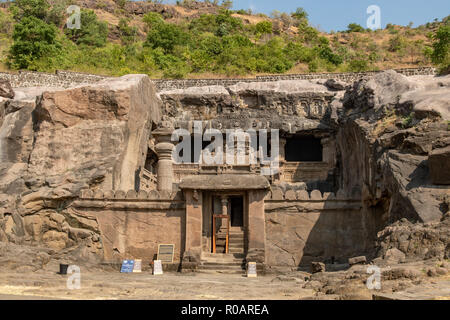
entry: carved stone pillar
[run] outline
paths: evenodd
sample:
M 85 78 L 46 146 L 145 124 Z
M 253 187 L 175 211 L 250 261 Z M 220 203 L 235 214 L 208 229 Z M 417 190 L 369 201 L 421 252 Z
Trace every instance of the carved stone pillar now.
M 182 267 L 182 271 L 192 271 L 196 269 L 200 263 L 202 250 L 202 220 L 203 216 L 202 214 L 203 194 L 194 190 L 185 190 L 186 208 L 186 218 L 185 241 L 185 251 L 183 254 Z
M 174 177 L 173 171 L 173 167 L 172 152 L 174 148 L 174 145 L 171 140 L 172 130 L 171 128 L 160 128 L 151 133 L 156 137 L 156 141 L 155 150 L 157 154 L 159 159 L 157 165 L 157 187 L 158 191 L 165 191 L 172 192 L 172 188 Z
M 223 196 L 221 197 L 222 211 L 222 215 L 229 215 L 228 210 L 228 198 L 227 196 Z M 224 222 L 226 221 L 225 219 L 221 219 L 221 222 L 220 229 L 223 229 L 227 227 L 226 223 Z
M 335 140 L 330 137 L 326 137 L 321 139 L 321 143 L 323 147 L 323 162 L 329 163 L 329 167 L 333 167 L 335 164 L 336 159 L 335 158 Z
M 266 239 L 265 224 L 264 199 L 266 192 L 265 190 L 254 190 L 249 192 L 248 221 L 248 250 L 246 258 L 246 262 L 257 262 L 257 269 L 264 271 L 265 267 L 265 237 Z

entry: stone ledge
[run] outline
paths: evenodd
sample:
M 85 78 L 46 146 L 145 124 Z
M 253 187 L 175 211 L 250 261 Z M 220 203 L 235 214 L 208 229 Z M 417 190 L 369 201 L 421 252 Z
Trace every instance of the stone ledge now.
M 185 201 L 163 200 L 142 200 L 138 201 L 122 200 L 114 200 L 116 199 L 109 200 L 89 199 L 87 200 L 77 200 L 73 202 L 73 207 L 78 208 L 89 208 L 107 210 L 130 210 L 134 209 L 139 210 L 152 210 L 156 211 L 163 210 L 180 210 L 185 209 Z
M 283 210 L 283 212 L 296 214 L 300 212 L 320 211 L 333 210 L 356 210 L 358 213 L 362 206 L 361 201 L 353 200 L 334 200 L 330 201 L 326 200 L 322 201 L 315 201 L 317 202 L 299 200 L 291 201 L 283 200 L 285 201 L 265 201 L 265 212 L 270 213 L 276 211 Z
M 142 190 L 138 192 L 134 190 L 130 190 L 126 192 L 122 190 L 109 190 L 107 191 L 99 190 L 81 189 L 80 199 L 97 200 L 103 200 L 114 201 L 118 200 L 135 201 L 139 201 L 143 202 L 148 201 L 154 201 L 158 200 L 165 201 L 180 201 L 184 200 L 182 191 L 175 191 L 171 193 L 167 192 L 159 192 L 155 190 L 149 192 Z
M 287 190 L 285 193 L 280 187 L 272 187 L 272 190 L 267 194 L 265 198 L 265 202 L 271 202 L 280 201 L 284 202 L 295 201 L 316 202 L 333 201 L 346 201 L 361 202 L 361 195 L 359 190 L 353 190 L 352 192 L 348 193 L 342 190 L 338 190 L 337 194 L 333 193 L 326 193 L 322 194 L 321 190 L 313 190 L 309 192 L 305 190 L 300 190 L 296 191 L 292 190 Z

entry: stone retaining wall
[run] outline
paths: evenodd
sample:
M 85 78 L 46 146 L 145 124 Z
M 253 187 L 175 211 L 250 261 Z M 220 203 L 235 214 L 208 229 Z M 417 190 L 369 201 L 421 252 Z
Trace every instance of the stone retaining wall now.
M 90 84 L 95 83 L 103 79 L 108 78 L 103 76 L 90 74 L 62 71 L 57 71 L 53 73 L 32 72 L 26 71 L 21 71 L 17 73 L 12 73 L 0 72 L 0 79 L 4 79 L 9 80 L 13 88 L 22 87 L 32 87 L 36 86 L 51 87 L 60 87 L 67 88 L 83 84 Z
M 347 82 L 352 82 L 362 78 L 374 75 L 383 71 L 375 71 L 371 72 L 349 73 L 321 73 L 299 74 L 272 75 L 268 76 L 256 76 L 255 78 L 239 79 L 192 79 L 170 80 L 153 80 L 155 83 L 158 91 L 178 89 L 182 89 L 190 87 L 212 86 L 216 85 L 223 86 L 230 86 L 242 82 L 270 82 L 282 80 L 301 80 L 324 79 L 335 79 Z M 431 67 L 423 67 L 421 68 L 415 68 L 393 69 L 396 71 L 406 76 L 423 75 L 436 75 L 436 69 Z
M 229 86 L 241 82 L 269 82 L 283 80 L 300 80 L 323 79 L 337 79 L 347 82 L 351 82 L 361 78 L 373 75 L 383 71 L 376 71 L 372 72 L 350 73 L 321 73 L 299 74 L 286 74 L 280 75 L 258 76 L 254 78 L 240 79 L 190 79 L 170 80 L 153 79 L 158 91 L 177 89 L 182 89 L 190 87 L 219 85 L 224 86 Z M 31 87 L 35 86 L 60 87 L 66 88 L 83 84 L 89 84 L 97 82 L 108 77 L 104 76 L 66 71 L 57 71 L 54 73 L 45 73 L 37 72 L 21 71 L 17 73 L 0 72 L 0 79 L 6 79 L 10 81 L 13 87 Z M 406 76 L 421 75 L 436 75 L 436 68 L 428 67 L 422 67 L 420 68 L 412 68 L 396 69 L 394 70 Z

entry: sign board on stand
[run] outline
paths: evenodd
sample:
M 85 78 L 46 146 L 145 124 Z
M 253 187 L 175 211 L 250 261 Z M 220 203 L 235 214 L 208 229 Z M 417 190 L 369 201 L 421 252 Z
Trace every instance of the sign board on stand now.
M 121 273 L 132 273 L 134 268 L 134 260 L 123 260 L 121 268 Z
M 255 262 L 249 262 L 247 268 L 247 277 L 249 278 L 253 278 L 257 277 L 257 273 L 256 264 Z
M 133 273 L 141 273 L 142 271 L 142 260 L 140 259 L 136 259 L 134 264 Z
M 162 261 L 160 262 L 169 263 L 173 263 L 174 253 L 174 249 L 175 245 L 173 244 L 159 244 L 158 249 L 157 261 L 158 260 Z
M 155 260 L 153 264 L 153 275 L 162 275 L 163 273 L 162 264 L 161 260 Z

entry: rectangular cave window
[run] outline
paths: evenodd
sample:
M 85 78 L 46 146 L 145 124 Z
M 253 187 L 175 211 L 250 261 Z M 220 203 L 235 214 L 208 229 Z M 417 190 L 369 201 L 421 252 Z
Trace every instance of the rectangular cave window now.
M 285 151 L 285 160 L 289 162 L 323 162 L 323 149 L 320 138 L 310 137 L 296 137 L 294 138 L 289 138 L 286 140 Z

